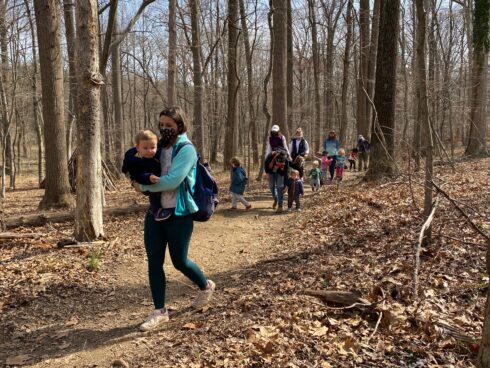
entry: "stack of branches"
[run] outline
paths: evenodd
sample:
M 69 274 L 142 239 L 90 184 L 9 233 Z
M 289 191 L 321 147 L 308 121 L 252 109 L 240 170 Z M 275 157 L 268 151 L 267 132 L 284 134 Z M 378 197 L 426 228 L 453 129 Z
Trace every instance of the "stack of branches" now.
M 117 179 L 103 159 L 102 161 L 102 176 L 105 189 L 109 191 L 113 191 L 117 190 L 116 182 L 117 184 Z M 77 164 L 78 150 L 79 149 L 75 149 L 70 158 L 68 162 L 69 178 L 70 187 L 72 192 L 75 193 L 76 191 Z

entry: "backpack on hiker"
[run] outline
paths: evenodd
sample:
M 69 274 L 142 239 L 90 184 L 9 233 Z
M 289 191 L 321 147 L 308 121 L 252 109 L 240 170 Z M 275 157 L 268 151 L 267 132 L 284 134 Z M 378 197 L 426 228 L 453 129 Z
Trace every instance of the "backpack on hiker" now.
M 187 178 L 184 180 L 186 189 L 191 195 L 198 208 L 198 211 L 192 214 L 194 221 L 204 222 L 210 219 L 214 212 L 219 202 L 217 198 L 218 192 L 218 188 L 216 180 L 213 177 L 210 172 L 201 162 L 201 158 L 199 154 L 197 154 L 198 158 L 196 169 L 196 180 L 194 189 L 194 193 L 192 193 L 187 182 Z M 190 142 L 184 142 L 178 146 L 174 155 L 175 157 L 182 148 L 187 145 L 194 145 Z

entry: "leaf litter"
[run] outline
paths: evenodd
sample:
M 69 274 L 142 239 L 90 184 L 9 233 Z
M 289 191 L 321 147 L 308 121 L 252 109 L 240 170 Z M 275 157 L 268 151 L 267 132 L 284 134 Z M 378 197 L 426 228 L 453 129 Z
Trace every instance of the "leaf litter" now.
M 442 201 L 433 224 L 433 243 L 423 249 L 419 276 L 420 294 L 418 301 L 413 301 L 411 293 L 413 249 L 423 220 L 416 206 L 423 203 L 423 188 L 413 185 L 413 199 L 407 182 L 390 182 L 380 185 L 364 183 L 355 177 L 339 186 L 331 185 L 306 200 L 303 213 L 283 216 L 267 234 L 260 234 L 246 247 L 250 249 L 261 247 L 269 249 L 269 259 L 258 260 L 245 269 L 238 269 L 226 274 L 211 306 L 199 312 L 183 315 L 145 338 L 145 350 L 138 344 L 124 349 L 124 359 L 136 367 L 166 366 L 171 367 L 365 367 L 472 366 L 478 347 L 488 282 L 485 266 L 485 242 L 447 201 Z M 106 271 L 90 272 L 86 267 L 87 250 L 80 249 L 58 251 L 55 242 L 70 235 L 72 223 L 42 226 L 47 235 L 41 239 L 18 239 L 2 243 L 0 257 L 0 322 L 3 336 L 15 337 L 12 343 L 22 345 L 35 330 L 41 341 L 45 321 L 38 323 L 24 314 L 29 307 L 44 297 L 70 298 L 78 294 L 89 296 L 96 290 L 95 299 L 114 294 L 115 281 Z M 460 202 L 480 228 L 490 232 L 490 194 L 487 188 L 490 159 L 457 164 L 454 173 L 447 167 L 436 167 L 437 176 L 449 194 Z M 123 239 L 106 254 L 103 262 L 113 267 L 128 259 L 143 257 L 140 232 L 135 233 L 131 225 L 136 219 L 121 217 L 106 223 L 108 237 Z M 332 290 L 357 293 L 374 307 L 357 306 L 350 308 L 304 294 L 307 289 L 323 291 Z M 77 337 L 62 331 L 55 336 L 57 348 L 71 350 Z M 27 364 L 31 358 L 29 354 L 8 355 L 0 350 L 6 364 Z M 45 305 L 43 312 L 53 320 L 64 314 L 51 305 Z M 250 196 L 264 194 L 264 187 L 255 183 Z M 77 328 L 78 318 L 67 318 L 69 329 Z M 423 176 L 415 175 L 413 180 L 421 182 Z

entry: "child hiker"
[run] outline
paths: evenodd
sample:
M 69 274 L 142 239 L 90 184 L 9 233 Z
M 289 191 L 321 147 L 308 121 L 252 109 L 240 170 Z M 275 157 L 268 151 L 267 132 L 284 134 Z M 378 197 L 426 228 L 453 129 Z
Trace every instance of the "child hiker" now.
M 230 187 L 230 191 L 232 195 L 232 202 L 230 210 L 237 210 L 237 201 L 240 201 L 245 207 L 245 211 L 249 211 L 252 207 L 250 203 L 245 200 L 243 196 L 248 179 L 246 173 L 241 164 L 238 158 L 234 157 L 230 161 L 232 168 L 232 177 Z
M 335 169 L 336 177 L 338 181 L 342 181 L 343 172 L 345 167 L 346 163 L 345 149 L 341 148 L 340 148 L 338 152 L 338 153 L 335 165 Z
M 355 171 L 356 167 L 356 162 L 358 151 L 358 149 L 356 148 L 352 148 L 350 151 L 348 159 L 347 159 L 349 163 L 349 170 L 352 171 L 352 170 Z
M 293 202 L 295 202 L 296 210 L 301 211 L 300 196 L 304 195 L 304 188 L 302 180 L 300 178 L 300 174 L 298 170 L 291 170 L 290 177 L 288 181 L 287 188 L 283 188 L 288 191 L 288 211 L 292 211 Z
M 327 173 L 332 162 L 332 159 L 328 158 L 328 153 L 327 151 L 323 151 L 322 153 L 322 157 L 318 159 L 322 160 L 321 161 L 321 177 L 323 180 L 323 182 L 325 182 L 327 178 Z
M 132 180 L 140 184 L 148 185 L 153 184 L 158 182 L 160 178 L 161 170 L 159 158 L 160 154 L 157 145 L 158 138 L 156 134 L 150 130 L 142 130 L 134 136 L 135 146 L 126 152 L 123 161 L 122 172 Z M 169 218 L 172 214 L 172 210 L 163 208 L 161 204 L 161 196 L 159 192 L 155 193 L 144 192 L 149 196 L 150 209 L 155 221 L 163 221 Z
M 313 163 L 314 167 L 310 171 L 308 175 L 311 179 L 311 183 L 312 191 L 316 191 L 320 188 L 320 184 L 321 170 L 317 167 L 319 166 L 319 162 L 318 161 L 314 161 Z

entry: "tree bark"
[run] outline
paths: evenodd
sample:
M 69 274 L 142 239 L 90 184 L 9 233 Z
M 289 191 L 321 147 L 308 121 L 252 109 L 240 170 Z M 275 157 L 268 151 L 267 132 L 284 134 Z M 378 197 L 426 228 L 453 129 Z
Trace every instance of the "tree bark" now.
M 77 111 L 76 102 L 77 104 L 76 93 L 77 84 L 76 77 L 76 35 L 74 13 L 75 4 L 73 0 L 63 0 L 65 28 L 65 33 L 66 37 L 69 68 L 69 112 L 67 118 L 66 145 L 67 145 L 67 160 L 71 156 L 72 148 L 72 133 L 73 125 L 76 121 Z
M 122 94 L 121 67 L 120 44 L 117 44 L 111 48 L 112 72 L 112 93 L 113 99 L 114 123 L 116 140 L 115 149 L 115 163 L 119 177 L 120 170 L 122 166 L 122 161 L 125 149 L 125 136 L 126 128 L 124 123 Z M 118 24 L 117 15 L 116 13 L 114 24 L 114 33 L 118 33 Z
M 169 0 L 169 27 L 168 31 L 169 35 L 168 54 L 167 86 L 167 100 L 169 106 L 174 106 L 176 103 L 176 64 L 177 42 L 176 15 L 177 0 Z
M 309 23 L 311 28 L 312 44 L 314 91 L 314 101 L 315 121 L 312 125 L 313 129 L 313 152 L 317 152 L 320 150 L 322 133 L 321 130 L 321 103 L 320 99 L 319 74 L 319 56 L 317 32 L 317 26 L 315 8 L 315 0 L 308 0 L 308 5 Z M 276 44 L 276 48 L 280 46 Z
M 395 144 L 394 140 L 395 124 L 396 79 L 399 29 L 400 5 L 400 0 L 381 0 L 380 9 L 380 27 L 378 47 L 378 54 L 376 71 L 375 94 L 374 104 L 376 109 L 375 114 L 375 121 L 373 125 L 371 139 L 370 165 L 366 177 L 369 179 L 376 179 L 382 176 L 388 176 L 394 173 Z
M 347 102 L 349 83 L 350 50 L 351 46 L 352 30 L 352 9 L 353 7 L 352 0 L 348 0 L 347 8 L 346 21 L 346 27 L 345 46 L 343 64 L 343 79 L 342 84 L 341 107 L 341 114 L 340 137 L 340 142 L 346 142 L 346 134 L 348 122 L 347 111 Z
M 283 0 L 272 0 L 273 14 L 273 36 L 274 48 L 273 61 L 272 78 L 273 82 L 272 95 L 272 123 L 278 125 L 283 133 L 287 131 L 287 20 L 287 3 Z
M 292 11 L 291 0 L 287 0 L 287 124 L 288 132 L 287 136 L 290 138 L 294 131 L 293 111 L 294 95 L 294 87 L 293 76 L 294 68 L 293 39 Z
M 76 21 L 78 33 L 77 42 L 78 62 L 77 66 L 78 74 L 78 100 L 80 111 L 77 127 L 79 147 L 79 154 L 77 162 L 77 204 L 75 214 L 75 238 L 79 241 L 90 241 L 98 238 L 103 235 L 102 203 L 103 193 L 100 145 L 101 141 L 100 118 L 100 90 L 103 80 L 99 70 L 98 21 L 97 0 L 76 0 Z
M 45 192 L 39 207 L 43 209 L 70 207 L 73 202 L 70 192 L 68 177 L 67 156 L 65 136 L 63 82 L 63 74 L 59 10 L 59 6 L 57 0 L 34 0 L 39 50 L 43 103 L 44 141 L 50 143 L 46 145 L 46 165 Z
M 490 0 L 475 0 L 473 32 L 473 54 L 472 77 L 472 87 L 469 140 L 466 149 L 465 154 L 475 156 L 487 156 L 489 153 L 486 145 L 487 131 L 487 126 L 485 113 L 487 100 L 487 91 L 488 55 L 490 47 Z
M 367 113 L 367 100 L 366 93 L 368 93 L 368 85 L 367 81 L 368 77 L 369 61 L 369 17 L 370 11 L 369 4 L 369 0 L 360 0 L 359 3 L 360 38 L 360 59 L 359 68 L 358 85 L 357 108 L 357 128 L 358 134 L 361 134 L 365 137 L 369 137 L 369 123 Z
M 228 7 L 228 73 L 227 77 L 228 85 L 227 91 L 228 95 L 227 100 L 227 120 L 225 134 L 224 161 L 223 165 L 225 169 L 229 166 L 229 162 L 235 154 L 236 147 L 235 143 L 235 134 L 237 127 L 237 114 L 236 110 L 237 106 L 237 97 L 238 83 L 236 67 L 237 69 L 237 57 L 238 19 L 238 0 L 229 0 Z
M 204 132 L 203 109 L 203 97 L 202 74 L 201 60 L 200 29 L 199 23 L 200 13 L 200 0 L 190 0 L 191 12 L 192 46 L 191 47 L 192 51 L 193 67 L 194 98 L 193 109 L 193 140 L 197 150 L 202 157 L 205 152 Z
M 252 51 L 250 45 L 249 35 L 245 10 L 244 0 L 239 0 L 241 23 L 243 34 L 247 71 L 247 82 L 248 104 L 250 131 L 250 140 L 252 151 L 252 159 L 255 166 L 259 160 L 258 153 L 258 146 L 257 127 L 256 114 L 254 108 L 254 96 L 253 79 L 252 56 Z M 288 87 L 288 99 L 290 91 Z
M 378 43 L 379 31 L 380 0 L 375 0 L 373 10 L 373 18 L 371 30 L 371 37 L 369 53 L 369 58 L 367 80 L 367 90 L 370 100 L 373 101 L 374 97 L 376 64 Z M 368 102 L 366 108 L 366 113 L 368 128 L 368 132 L 370 132 L 370 126 L 372 122 L 372 104 Z

